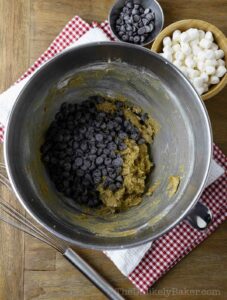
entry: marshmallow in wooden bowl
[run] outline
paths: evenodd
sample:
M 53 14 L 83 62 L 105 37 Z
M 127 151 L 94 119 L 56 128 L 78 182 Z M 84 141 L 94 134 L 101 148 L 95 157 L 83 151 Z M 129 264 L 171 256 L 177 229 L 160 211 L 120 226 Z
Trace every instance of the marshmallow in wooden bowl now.
M 200 95 L 201 95 L 208 91 L 211 85 L 219 83 L 221 78 L 226 74 L 226 67 L 224 59 L 224 52 L 215 42 L 212 32 L 202 30 L 195 28 L 190 28 L 185 31 L 175 30 L 172 34 L 172 36 L 166 36 L 163 40 L 163 48 L 160 54 L 179 68 L 192 83 Z

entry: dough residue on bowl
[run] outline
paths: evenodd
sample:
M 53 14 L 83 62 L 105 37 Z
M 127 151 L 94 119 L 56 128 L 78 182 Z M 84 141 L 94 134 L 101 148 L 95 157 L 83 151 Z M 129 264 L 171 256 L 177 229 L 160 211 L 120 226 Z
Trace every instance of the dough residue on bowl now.
M 168 180 L 167 191 L 168 196 L 171 197 L 177 192 L 180 182 L 180 177 L 178 176 L 169 176 Z

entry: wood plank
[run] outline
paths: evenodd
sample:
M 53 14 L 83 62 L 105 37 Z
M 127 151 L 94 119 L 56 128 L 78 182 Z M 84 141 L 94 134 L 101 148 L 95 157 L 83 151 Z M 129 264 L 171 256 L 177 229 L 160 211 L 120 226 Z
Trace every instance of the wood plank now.
M 16 0 L 11 0 L 7 1 L 0 1 L 0 62 L 0 72 L 1 76 L 0 87 L 0 91 L 2 91 L 11 85 L 26 69 L 29 63 L 29 39 L 30 1 Z M 7 225 L 0 223 L 0 230 L 0 300 L 22 300 L 24 297 L 24 279 L 23 275 L 24 261 L 24 235 L 18 231 L 11 228 Z M 15 205 L 15 199 L 11 197 L 9 193 L 6 189 L 1 187 L 0 195 L 6 200 Z M 2 146 L 0 156 L 2 157 Z

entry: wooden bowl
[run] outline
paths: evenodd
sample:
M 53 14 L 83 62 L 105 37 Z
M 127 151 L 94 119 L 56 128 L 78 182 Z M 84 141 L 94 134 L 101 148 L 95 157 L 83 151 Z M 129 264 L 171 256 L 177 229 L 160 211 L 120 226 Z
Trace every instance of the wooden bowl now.
M 151 50 L 158 53 L 162 52 L 163 46 L 162 42 L 165 37 L 168 36 L 172 36 L 172 33 L 176 30 L 185 31 L 190 28 L 195 28 L 206 31 L 210 31 L 213 33 L 214 39 L 214 40 L 219 47 L 221 49 L 224 51 L 225 55 L 224 57 L 226 66 L 227 66 L 227 39 L 223 32 L 221 31 L 215 26 L 207 22 L 201 20 L 193 19 L 186 19 L 188 20 L 183 20 L 173 23 L 168 26 L 163 30 L 160 33 L 156 38 L 152 46 Z M 227 83 L 227 72 L 221 79 L 219 83 L 215 85 L 211 85 L 209 88 L 208 92 L 205 93 L 201 95 L 202 99 L 206 100 L 214 96 L 222 90 Z

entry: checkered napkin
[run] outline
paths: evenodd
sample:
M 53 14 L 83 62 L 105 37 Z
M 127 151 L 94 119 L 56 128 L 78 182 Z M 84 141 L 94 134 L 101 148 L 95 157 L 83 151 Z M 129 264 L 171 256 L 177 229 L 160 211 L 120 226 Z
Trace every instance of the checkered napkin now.
M 213 214 L 213 221 L 211 226 L 204 232 L 200 232 L 192 228 L 184 220 L 173 229 L 153 243 L 151 248 L 151 243 L 130 249 L 124 250 L 106 251 L 105 253 L 115 264 L 123 274 L 127 276 L 136 286 L 141 292 L 146 293 L 149 287 L 169 270 L 186 255 L 212 233 L 227 217 L 226 188 L 226 173 L 223 172 L 226 168 L 226 158 L 219 148 L 214 145 L 214 156 L 207 182 L 207 187 L 203 193 L 200 200 L 210 208 Z M 3 141 L 4 135 L 4 128 L 7 122 L 8 116 L 14 102 L 27 81 L 40 67 L 44 63 L 67 48 L 90 42 L 108 40 L 114 40 L 111 34 L 107 20 L 99 25 L 95 21 L 90 25 L 76 15 L 65 27 L 48 48 L 41 56 L 12 87 L 0 95 L 0 140 Z

